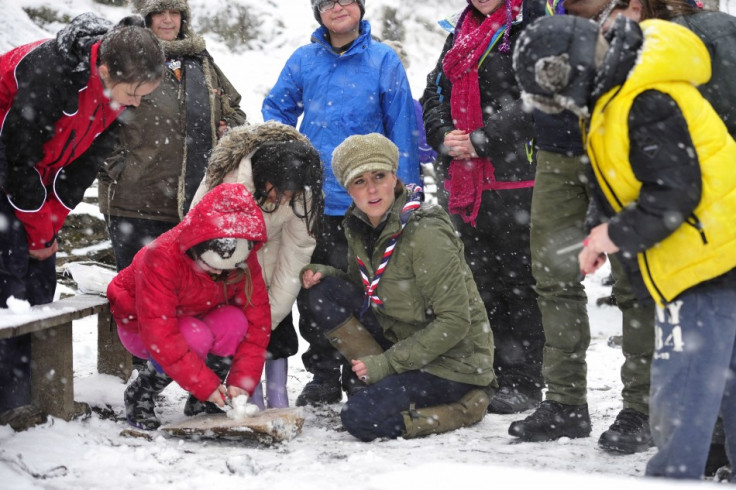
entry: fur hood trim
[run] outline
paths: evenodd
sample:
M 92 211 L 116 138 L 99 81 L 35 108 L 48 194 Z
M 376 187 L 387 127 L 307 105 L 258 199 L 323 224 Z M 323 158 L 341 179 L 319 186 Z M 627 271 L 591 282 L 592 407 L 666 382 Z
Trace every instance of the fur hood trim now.
M 209 160 L 205 183 L 208 191 L 224 180 L 225 175 L 239 167 L 241 160 L 248 157 L 266 142 L 309 141 L 305 136 L 300 133 L 293 127 L 272 121 L 254 125 L 243 125 L 230 129 L 222 138 L 213 150 Z
M 191 12 L 186 0 L 134 0 L 134 7 L 135 11 L 144 17 L 148 26 L 150 27 L 150 15 L 156 12 L 160 12 L 164 10 L 175 10 L 181 12 L 181 23 L 180 38 L 173 41 L 161 41 L 167 57 L 192 56 L 200 55 L 206 50 L 206 44 L 204 39 L 195 33 L 192 26 Z

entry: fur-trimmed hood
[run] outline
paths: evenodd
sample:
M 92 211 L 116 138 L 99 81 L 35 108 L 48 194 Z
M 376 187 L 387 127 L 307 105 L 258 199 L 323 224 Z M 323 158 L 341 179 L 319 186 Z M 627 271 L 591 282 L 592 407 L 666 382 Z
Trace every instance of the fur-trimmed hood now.
M 175 10 L 181 12 L 181 27 L 178 40 L 173 41 L 162 41 L 165 53 L 169 57 L 201 54 L 206 48 L 206 44 L 204 39 L 193 31 L 191 12 L 186 0 L 134 0 L 134 10 L 145 18 L 146 25 L 150 27 L 150 15 L 156 12 L 160 12 L 164 10 Z
M 275 142 L 298 141 L 308 142 L 307 138 L 291 126 L 272 121 L 256 125 L 243 125 L 230 129 L 213 150 L 210 157 L 205 183 L 208 191 L 224 180 L 225 175 L 237 168 L 243 158 L 250 156 L 263 144 L 267 142 Z

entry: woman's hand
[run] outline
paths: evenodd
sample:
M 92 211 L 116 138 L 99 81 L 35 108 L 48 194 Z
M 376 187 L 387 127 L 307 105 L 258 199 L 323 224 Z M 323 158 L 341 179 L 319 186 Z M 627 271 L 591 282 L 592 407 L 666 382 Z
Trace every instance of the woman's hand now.
M 360 360 L 351 360 L 352 370 L 361 381 L 367 381 L 367 370 L 365 364 Z
M 306 270 L 302 276 L 302 284 L 305 289 L 308 289 L 314 286 L 320 282 L 323 276 L 321 272 L 314 272 L 310 270 Z
M 225 401 L 226 389 L 224 385 L 219 385 L 217 389 L 210 395 L 206 401 L 216 404 L 217 406 L 221 408 L 225 406 Z
M 620 250 L 611 240 L 608 234 L 608 222 L 597 226 L 591 230 L 590 234 L 583 242 L 584 246 L 578 257 L 581 271 L 585 275 L 593 273 L 601 267 L 606 261 L 606 254 L 615 253 Z
M 59 247 L 56 239 L 52 242 L 52 245 L 46 248 L 34 250 L 29 250 L 29 254 L 30 258 L 41 261 L 46 259 L 50 257 L 58 251 Z
M 477 157 L 476 153 L 469 136 L 466 132 L 459 130 L 453 130 L 446 134 L 444 138 L 444 144 L 448 149 L 448 155 L 458 160 L 469 159 Z

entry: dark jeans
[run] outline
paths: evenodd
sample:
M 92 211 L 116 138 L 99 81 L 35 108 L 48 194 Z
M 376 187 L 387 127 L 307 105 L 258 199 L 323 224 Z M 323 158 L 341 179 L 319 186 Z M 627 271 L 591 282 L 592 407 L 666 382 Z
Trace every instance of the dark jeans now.
M 5 308 L 10 297 L 27 301 L 32 305 L 39 305 L 53 302 L 56 284 L 55 255 L 41 261 L 29 258 L 25 229 L 21 222 L 16 218 L 12 208 L 4 194 L 0 193 L 0 219 L 2 235 L 0 242 L 0 308 Z M 31 344 L 29 334 L 12 339 L 0 340 L 0 412 L 29 404 L 31 400 L 30 375 Z
M 344 426 L 348 432 L 360 440 L 369 441 L 378 438 L 396 438 L 406 432 L 402 414 L 413 404 L 416 409 L 455 402 L 476 386 L 447 380 L 417 370 L 392 375 L 352 395 L 342 409 L 341 418 Z M 363 316 L 359 316 L 364 294 L 361 286 L 333 277 L 326 277 L 318 285 L 306 290 L 306 298 L 316 324 L 310 331 L 312 345 L 329 345 L 324 334 L 342 324 L 351 316 L 356 317 L 385 350 L 393 344 L 384 337 L 382 328 L 372 311 L 368 310 Z
M 343 358 L 322 336 L 318 324 L 308 303 L 306 290 L 302 289 L 297 298 L 297 305 L 300 317 L 299 322 L 299 330 L 302 337 L 310 344 L 308 349 L 303 353 L 302 358 L 305 369 L 311 373 L 324 378 L 329 377 L 339 378 Z M 343 216 L 324 216 L 322 220 L 316 246 L 311 259 L 311 263 L 330 265 L 344 271 L 347 270 L 347 243 L 342 225 Z
M 174 227 L 177 223 L 144 219 L 131 218 L 109 215 L 105 215 L 105 219 L 107 224 L 115 256 L 116 268 L 119 272 L 130 265 L 136 253 L 143 247 L 161 235 Z
M 343 425 L 350 434 L 365 442 L 380 438 L 397 438 L 406 432 L 402 412 L 409 410 L 412 405 L 417 409 L 452 403 L 456 402 L 469 391 L 479 387 L 468 384 L 443 379 L 422 371 L 415 370 L 388 376 L 380 381 L 358 392 L 348 399 L 341 412 L 341 418 Z

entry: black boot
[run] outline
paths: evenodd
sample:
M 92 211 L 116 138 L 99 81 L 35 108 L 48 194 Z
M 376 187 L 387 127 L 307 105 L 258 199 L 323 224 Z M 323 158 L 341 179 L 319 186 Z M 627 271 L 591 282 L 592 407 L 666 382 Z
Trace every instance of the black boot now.
M 342 398 L 342 391 L 340 381 L 340 371 L 319 371 L 314 374 L 313 380 L 306 384 L 296 401 L 296 406 L 304 406 L 308 405 L 315 406 L 325 404 L 332 404 L 340 402 Z
M 602 433 L 598 442 L 599 447 L 609 452 L 621 454 L 631 454 L 648 450 L 653 444 L 650 428 L 647 415 L 631 408 L 625 408 L 619 412 L 614 422 L 606 432 Z
M 343 364 L 341 382 L 342 389 L 347 395 L 348 399 L 360 391 L 366 388 L 367 384 L 359 379 L 352 370 L 352 366 L 348 364 Z
M 128 423 L 138 428 L 145 430 L 156 430 L 161 424 L 156 415 L 154 409 L 154 397 L 160 394 L 172 381 L 170 377 L 164 373 L 160 373 L 156 371 L 151 362 L 148 362 L 145 367 L 139 372 L 138 376 L 128 387 L 124 393 L 125 410 Z
M 587 404 L 579 405 L 567 405 L 545 399 L 533 413 L 523 420 L 514 422 L 509 427 L 509 434 L 528 442 L 538 442 L 555 440 L 564 437 L 574 438 L 589 437 L 591 430 L 591 424 Z
M 540 388 L 525 389 L 518 387 L 502 386 L 495 395 L 488 406 L 488 412 L 498 414 L 510 414 L 523 412 L 537 407 L 542 400 L 542 393 Z
M 204 401 L 200 401 L 190 393 L 184 407 L 184 414 L 188 416 L 193 416 L 202 413 L 213 414 L 224 413 L 215 403 Z M 221 357 L 209 354 L 207 358 L 206 364 L 220 379 L 223 383 L 226 378 L 232 364 L 232 357 Z

